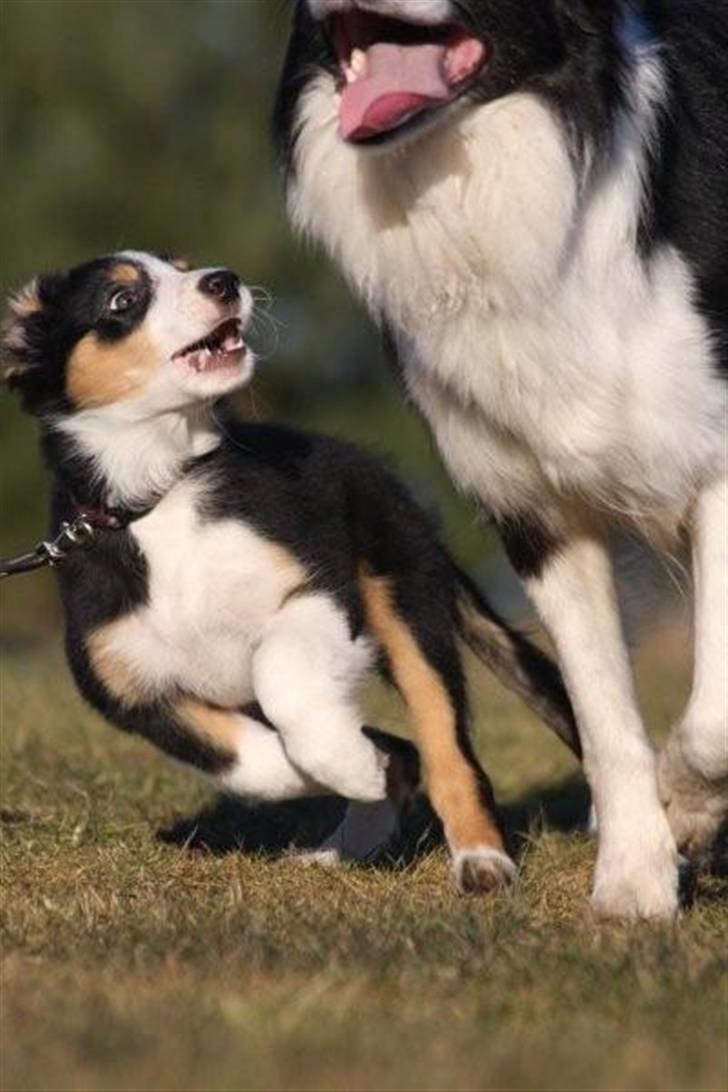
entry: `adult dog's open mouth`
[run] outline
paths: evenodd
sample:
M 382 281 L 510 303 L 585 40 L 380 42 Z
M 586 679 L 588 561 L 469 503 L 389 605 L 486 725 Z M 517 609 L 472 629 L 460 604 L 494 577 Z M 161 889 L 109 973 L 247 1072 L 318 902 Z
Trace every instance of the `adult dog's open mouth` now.
M 238 318 L 230 318 L 216 326 L 211 333 L 175 353 L 172 359 L 181 361 L 197 372 L 206 372 L 235 365 L 246 348 L 243 336 L 242 321 Z
M 488 51 L 486 43 L 455 23 L 429 26 L 385 18 L 358 9 L 333 16 L 329 23 L 330 36 L 339 65 L 341 77 L 340 133 L 343 139 L 359 143 L 376 140 L 403 127 L 423 114 L 452 102 L 465 90 L 487 61 Z

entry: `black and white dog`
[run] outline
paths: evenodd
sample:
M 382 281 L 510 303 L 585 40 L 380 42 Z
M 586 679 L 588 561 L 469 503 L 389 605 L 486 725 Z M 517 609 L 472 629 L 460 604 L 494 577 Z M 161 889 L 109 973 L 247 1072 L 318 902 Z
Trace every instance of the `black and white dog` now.
M 670 917 L 677 908 L 677 847 L 697 853 L 709 845 L 726 811 L 728 768 L 726 689 L 727 607 L 726 383 L 728 368 L 728 4 L 715 0 L 297 0 L 293 35 L 279 93 L 277 123 L 293 222 L 327 247 L 388 335 L 408 396 L 428 421 L 454 481 L 494 515 L 509 554 L 556 645 L 577 715 L 601 834 L 592 905 L 601 915 Z M 642 725 L 616 600 L 609 545 L 616 526 L 636 531 L 663 549 L 687 535 L 692 548 L 696 604 L 694 686 L 686 712 L 657 761 Z
M 419 742 L 429 796 L 443 823 L 457 881 L 466 890 L 485 890 L 509 882 L 514 872 L 493 807 L 491 787 L 469 744 L 467 698 L 458 645 L 462 638 L 566 740 L 575 738 L 571 709 L 558 672 L 547 658 L 493 614 L 442 547 L 426 516 L 381 463 L 343 442 L 274 425 L 244 424 L 211 413 L 211 404 L 249 381 L 255 360 L 243 337 L 252 311 L 251 295 L 228 269 L 192 270 L 149 253 L 125 252 L 37 279 L 12 299 L 5 331 L 6 379 L 39 421 L 43 448 L 55 481 L 54 527 L 84 511 L 99 530 L 91 548 L 69 556 L 58 571 L 65 613 L 69 661 L 81 692 L 112 724 L 141 735 L 173 757 L 198 767 L 226 791 L 258 801 L 337 793 L 362 803 L 331 844 L 359 857 L 386 841 L 417 783 L 419 760 L 411 743 L 364 729 L 356 687 L 375 666 L 400 689 Z

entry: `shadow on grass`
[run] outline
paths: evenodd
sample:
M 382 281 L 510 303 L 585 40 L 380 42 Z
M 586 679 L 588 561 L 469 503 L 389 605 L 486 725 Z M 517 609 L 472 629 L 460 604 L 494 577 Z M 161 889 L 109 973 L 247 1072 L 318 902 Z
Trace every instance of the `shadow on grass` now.
M 234 852 L 253 853 L 275 858 L 291 851 L 315 848 L 334 831 L 343 818 L 346 805 L 340 798 L 323 798 L 279 804 L 249 806 L 230 797 L 221 796 L 194 816 L 182 818 L 157 832 L 158 839 L 163 842 L 218 855 Z M 584 828 L 589 810 L 589 793 L 582 780 L 574 775 L 552 788 L 534 791 L 501 810 L 513 849 L 517 853 L 525 835 L 538 827 L 566 831 Z M 375 867 L 388 868 L 408 865 L 442 843 L 441 827 L 426 798 L 420 796 L 403 820 L 400 834 Z
M 292 851 L 316 848 L 333 831 L 343 818 L 346 802 L 339 798 L 323 798 L 273 805 L 248 806 L 229 797 L 221 797 L 194 816 L 183 818 L 156 833 L 160 841 L 196 851 L 221 855 L 233 852 L 254 853 L 273 859 L 282 857 Z M 588 789 L 581 778 L 573 775 L 554 787 L 531 792 L 502 810 L 511 850 L 517 858 L 526 837 L 540 830 L 585 831 L 590 801 Z M 376 860 L 363 863 L 359 866 L 386 872 L 403 869 L 442 844 L 442 829 L 425 796 L 421 795 L 404 818 L 399 835 Z M 687 909 L 698 897 L 701 903 L 726 903 L 728 895 L 728 831 L 724 831 L 706 869 L 681 868 L 681 900 Z

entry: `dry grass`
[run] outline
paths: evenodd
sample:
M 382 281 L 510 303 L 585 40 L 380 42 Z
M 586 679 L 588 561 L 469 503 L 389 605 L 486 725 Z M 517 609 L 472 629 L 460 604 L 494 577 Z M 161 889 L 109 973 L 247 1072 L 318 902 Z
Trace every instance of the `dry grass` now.
M 307 870 L 261 847 L 262 836 L 273 833 L 279 845 L 312 820 L 311 811 L 260 817 L 223 808 L 188 823 L 211 799 L 206 787 L 136 742 L 101 726 L 73 694 L 57 649 L 7 654 L 3 671 L 3 1087 L 7 1089 L 723 1089 L 728 1082 L 724 978 L 720 978 L 728 933 L 721 881 L 702 879 L 696 904 L 675 929 L 593 927 L 584 913 L 594 845 L 573 826 L 584 815 L 585 793 L 569 757 L 508 697 L 478 676 L 479 738 L 515 827 L 524 832 L 522 877 L 516 894 L 485 901 L 458 898 L 451 890 L 443 853 L 437 849 L 402 869 Z M 686 690 L 686 669 L 679 630 L 651 643 L 640 668 L 650 722 L 664 730 Z M 258 853 L 233 850 L 229 832 L 245 833 Z M 375 693 L 372 708 L 392 724 L 392 705 Z M 201 838 L 217 845 L 217 853 L 194 851 Z

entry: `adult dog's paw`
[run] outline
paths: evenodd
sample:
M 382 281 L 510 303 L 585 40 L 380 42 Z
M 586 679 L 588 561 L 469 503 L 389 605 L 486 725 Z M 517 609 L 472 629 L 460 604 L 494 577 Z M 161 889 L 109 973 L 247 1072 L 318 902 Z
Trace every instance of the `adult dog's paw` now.
M 711 780 L 702 775 L 686 758 L 678 736 L 670 740 L 660 755 L 658 767 L 659 786 L 660 794 L 678 849 L 692 861 L 699 861 L 709 854 L 720 828 L 728 819 L 728 777 Z

